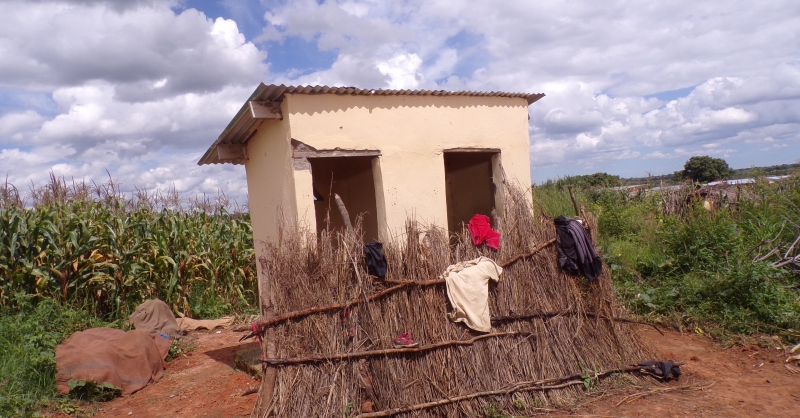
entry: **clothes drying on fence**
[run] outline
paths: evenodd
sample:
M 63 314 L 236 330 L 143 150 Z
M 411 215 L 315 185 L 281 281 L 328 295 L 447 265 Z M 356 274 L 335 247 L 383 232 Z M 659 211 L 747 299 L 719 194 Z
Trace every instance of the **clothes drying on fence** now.
M 482 257 L 459 263 L 449 266 L 441 276 L 445 279 L 448 298 L 453 308 L 452 312 L 448 313 L 448 317 L 455 322 L 462 322 L 471 329 L 482 332 L 491 332 L 491 323 L 488 302 L 489 292 L 488 285 L 490 280 L 499 282 L 503 269 L 492 260 L 486 257 Z
M 585 230 L 582 224 L 574 219 L 560 216 L 554 220 L 557 230 L 556 239 L 557 243 L 558 263 L 561 268 L 574 274 L 579 272 L 583 275 L 590 281 L 595 281 L 602 271 L 602 259 L 597 255 Z
M 378 242 L 371 242 L 364 245 L 364 252 L 368 273 L 381 279 L 385 278 L 387 271 L 387 261 L 384 254 L 382 243 Z
M 153 299 L 144 302 L 138 306 L 134 312 L 128 317 L 135 328 L 135 329 L 143 332 L 146 334 L 164 334 L 170 337 L 174 337 L 179 335 L 179 327 L 172 311 L 167 304 L 159 299 Z
M 468 223 L 468 229 L 470 233 L 473 244 L 477 246 L 484 242 L 486 243 L 487 247 L 497 250 L 500 245 L 500 234 L 492 229 L 489 222 L 489 218 L 485 215 L 479 214 L 475 214 Z
M 172 342 L 161 336 L 137 330 L 127 332 L 111 328 L 93 328 L 73 334 L 55 349 L 57 370 L 56 377 L 56 387 L 61 394 L 69 393 L 69 381 L 91 381 L 100 385 L 107 383 L 121 389 L 124 394 L 130 394 L 144 388 L 148 383 L 158 381 L 162 375 L 165 365 L 165 360 Z

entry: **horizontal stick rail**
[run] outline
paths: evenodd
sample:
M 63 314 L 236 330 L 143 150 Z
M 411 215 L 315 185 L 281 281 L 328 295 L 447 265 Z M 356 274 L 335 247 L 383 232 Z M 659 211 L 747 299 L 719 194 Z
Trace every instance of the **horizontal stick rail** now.
M 364 298 L 357 298 L 347 303 L 309 308 L 275 316 L 256 324 L 262 329 L 291 320 L 319 313 L 325 313 L 339 310 L 356 305 L 364 301 Z M 424 287 L 445 284 L 445 279 L 432 279 L 434 280 L 412 281 L 387 281 L 387 283 L 398 283 L 393 286 L 383 290 L 366 298 L 367 301 L 373 301 L 408 287 L 416 286 L 419 287 Z M 501 267 L 505 268 L 522 259 L 529 258 L 555 242 L 554 238 L 537 247 L 529 253 L 515 256 L 500 265 Z M 243 341 L 256 335 L 250 333 L 239 340 Z
M 506 395 L 510 393 L 526 391 L 545 391 L 563 388 L 568 386 L 584 384 L 584 379 L 597 379 L 619 373 L 643 372 L 643 368 L 637 365 L 608 369 L 593 373 L 580 374 L 578 373 L 557 378 L 518 382 L 501 389 L 481 392 L 445 398 L 434 401 L 401 407 L 375 412 L 358 414 L 355 418 L 370 418 L 385 417 L 403 413 L 431 408 L 480 397 Z M 686 364 L 683 362 L 678 362 L 674 365 L 681 365 Z
M 489 338 L 495 338 L 507 336 L 517 336 L 522 335 L 529 336 L 534 334 L 528 332 L 503 332 L 477 336 L 467 340 L 449 340 L 419 347 L 409 348 L 397 348 L 373 350 L 367 351 L 326 355 L 315 355 L 287 358 L 268 358 L 262 361 L 271 365 L 281 365 L 322 362 L 336 360 L 347 360 L 359 358 L 408 353 L 419 353 L 437 349 L 448 346 L 467 345 L 471 345 L 477 341 Z

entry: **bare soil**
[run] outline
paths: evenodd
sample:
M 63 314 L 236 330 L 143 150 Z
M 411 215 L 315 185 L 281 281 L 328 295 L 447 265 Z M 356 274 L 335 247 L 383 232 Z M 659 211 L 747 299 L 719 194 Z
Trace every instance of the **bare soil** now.
M 214 331 L 198 331 L 190 333 L 186 341 L 196 349 L 184 353 L 167 363 L 166 371 L 160 380 L 129 396 L 124 396 L 99 405 L 95 418 L 125 417 L 205 417 L 210 418 L 249 417 L 256 400 L 257 394 L 242 395 L 248 388 L 258 388 L 259 382 L 243 372 L 236 370 L 234 366 L 235 355 L 237 351 L 254 347 L 257 343 L 238 343 L 238 339 L 244 334 L 223 330 L 218 333 Z
M 550 413 L 551 417 L 581 416 L 588 417 L 732 417 L 800 417 L 800 376 L 784 366 L 785 350 L 763 348 L 756 345 L 736 346 L 725 349 L 714 344 L 709 338 L 693 334 L 665 331 L 664 337 L 652 329 L 643 333 L 660 355 L 659 360 L 673 359 L 688 362 L 682 367 L 683 375 L 680 380 L 637 389 L 629 387 L 623 392 L 612 390 L 591 395 L 579 405 L 569 412 Z
M 688 362 L 682 367 L 684 374 L 679 381 L 638 387 L 618 386 L 606 382 L 577 405 L 554 412 L 518 411 L 523 415 L 558 417 L 767 417 L 800 417 L 800 373 L 795 374 L 784 366 L 784 350 L 762 348 L 755 345 L 721 348 L 708 338 L 692 334 L 666 331 L 664 337 L 652 329 L 643 333 L 659 352 L 660 358 Z M 130 396 L 122 397 L 96 406 L 96 417 L 248 417 L 258 394 L 242 395 L 247 389 L 258 386 L 258 381 L 234 369 L 234 358 L 237 351 L 254 347 L 256 343 L 238 343 L 239 334 L 224 329 L 221 333 L 202 331 L 189 334 L 196 349 L 169 362 L 161 380 Z

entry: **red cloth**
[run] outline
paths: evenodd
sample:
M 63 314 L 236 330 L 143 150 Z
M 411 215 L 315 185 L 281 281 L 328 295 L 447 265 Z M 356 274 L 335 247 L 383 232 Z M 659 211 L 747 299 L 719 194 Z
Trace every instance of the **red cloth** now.
M 472 241 L 475 246 L 479 245 L 485 241 L 488 247 L 496 250 L 499 249 L 500 241 L 500 234 L 492 229 L 489 222 L 489 218 L 487 216 L 480 214 L 475 214 L 468 223 L 468 229 L 471 235 Z

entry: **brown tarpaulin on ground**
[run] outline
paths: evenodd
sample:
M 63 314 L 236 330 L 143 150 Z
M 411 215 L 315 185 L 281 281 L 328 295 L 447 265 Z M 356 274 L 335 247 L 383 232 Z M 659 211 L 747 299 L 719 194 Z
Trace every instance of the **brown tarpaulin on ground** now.
M 148 334 L 164 334 L 170 337 L 177 336 L 180 332 L 173 313 L 167 304 L 158 299 L 154 299 L 146 301 L 138 306 L 129 318 L 136 330 L 142 331 Z
M 165 365 L 164 360 L 170 348 L 170 341 L 156 335 L 150 335 L 138 330 L 126 332 L 118 329 L 106 328 L 95 328 L 75 333 L 55 349 L 57 366 L 56 383 L 58 392 L 64 394 L 69 392 L 68 382 L 72 380 L 79 381 L 93 381 L 99 384 L 107 382 L 122 390 L 124 394 L 130 394 L 144 388 L 148 383 L 157 381 L 162 376 Z
M 224 317 L 214 320 L 199 320 L 183 317 L 185 318 L 177 318 L 176 320 L 179 330 L 183 332 L 193 331 L 199 329 L 205 329 L 212 330 L 218 327 L 226 328 L 233 324 L 234 320 L 234 317 Z

